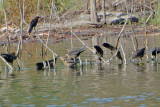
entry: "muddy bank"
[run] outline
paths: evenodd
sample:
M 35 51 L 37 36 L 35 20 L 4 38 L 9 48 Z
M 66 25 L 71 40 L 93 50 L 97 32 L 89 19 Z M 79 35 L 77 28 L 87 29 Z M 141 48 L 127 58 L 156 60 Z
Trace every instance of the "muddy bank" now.
M 73 32 L 78 36 L 84 36 L 82 37 L 89 36 L 104 36 L 108 35 L 113 36 L 118 36 L 123 26 L 124 25 L 113 25 L 111 26 L 105 25 L 104 24 L 102 28 L 92 28 L 86 24 L 82 26 L 79 25 L 72 29 Z M 71 29 L 69 28 L 63 28 L 56 27 L 58 28 L 51 29 L 50 34 L 50 38 L 54 39 L 58 42 L 65 38 L 70 38 L 71 36 Z M 158 36 L 160 33 L 160 27 L 156 26 L 147 26 L 147 31 L 146 31 L 148 36 Z M 48 37 L 49 30 L 44 30 L 41 27 L 41 23 L 39 23 L 37 29 L 38 27 L 38 34 L 41 38 L 45 39 L 49 38 Z M 12 31 L 14 30 L 12 29 L 7 30 L 9 31 L 10 40 L 13 42 L 17 42 L 19 40 L 20 32 L 16 33 Z M 135 32 L 136 36 L 143 36 L 144 34 L 144 27 L 136 25 L 136 26 L 133 27 Z M 130 25 L 127 25 L 123 33 L 122 34 L 123 36 L 127 36 L 128 37 L 133 34 Z M 7 36 L 5 31 L 1 32 L 1 43 L 5 43 L 3 42 L 7 41 Z M 25 32 L 24 30 L 23 35 L 23 39 L 26 40 L 29 36 L 26 30 Z M 33 37 L 30 39 L 36 39 L 35 33 L 33 31 L 30 36 Z
M 106 24 L 102 24 L 101 21 L 103 17 L 102 14 L 101 10 L 98 14 L 99 22 L 100 23 L 91 23 L 90 20 L 90 14 L 80 14 L 74 18 L 69 19 L 64 21 L 65 22 L 57 23 L 44 23 L 43 19 L 42 21 L 41 19 L 37 25 L 36 31 L 39 36 L 44 39 L 47 39 L 50 31 L 50 38 L 53 38 L 58 42 L 65 38 L 70 38 L 71 34 L 71 29 L 72 27 L 72 31 L 78 36 L 104 36 L 106 35 L 117 36 L 121 30 L 125 21 L 128 17 L 129 16 L 125 13 L 121 12 L 106 12 Z M 139 23 L 139 19 L 138 15 L 140 14 L 135 14 L 131 16 L 130 15 L 130 19 L 133 24 L 134 31 L 137 36 L 143 36 L 144 34 L 144 26 Z M 18 41 L 21 34 L 20 32 L 20 28 L 17 26 L 13 24 L 15 23 L 10 22 L 8 25 L 8 34 L 10 38 L 10 40 L 16 42 Z M 159 27 L 150 25 L 148 25 L 147 28 L 147 35 L 153 35 L 151 36 L 158 35 L 159 35 L 160 32 Z M 35 32 L 33 31 L 30 36 L 27 31 L 28 31 L 29 24 L 27 27 L 24 27 L 22 36 L 23 40 L 28 40 L 29 37 L 33 37 L 30 39 L 36 39 Z M 6 27 L 3 25 L 0 30 L 0 37 L 1 41 L 7 41 Z M 132 31 L 130 24 L 128 23 L 123 33 L 121 34 L 124 36 L 129 36 L 133 34 Z

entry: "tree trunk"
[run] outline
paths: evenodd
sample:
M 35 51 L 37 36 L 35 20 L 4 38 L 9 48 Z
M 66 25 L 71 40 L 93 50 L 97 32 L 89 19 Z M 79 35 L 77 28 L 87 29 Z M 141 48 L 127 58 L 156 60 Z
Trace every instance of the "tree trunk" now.
M 90 0 L 90 4 L 91 18 L 91 22 L 96 23 L 97 22 L 97 18 L 96 5 L 96 0 Z
M 102 0 L 102 7 L 103 15 L 103 19 L 102 23 L 106 24 L 106 18 L 105 5 L 105 0 Z

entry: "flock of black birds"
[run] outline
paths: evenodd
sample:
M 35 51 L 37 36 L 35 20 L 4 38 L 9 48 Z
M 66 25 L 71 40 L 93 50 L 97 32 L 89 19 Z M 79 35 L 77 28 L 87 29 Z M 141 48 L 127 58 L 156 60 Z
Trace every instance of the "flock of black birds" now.
M 66 66 L 71 67 L 75 67 L 75 64 L 76 66 L 78 60 L 77 57 L 79 57 L 80 54 L 86 50 L 77 49 L 77 50 L 68 51 L 68 54 L 64 57 L 59 57 L 63 62 Z M 155 56 L 160 53 L 160 47 L 156 47 L 154 48 L 153 48 L 147 51 L 146 50 L 145 52 L 146 48 L 142 48 L 138 50 L 133 53 L 131 58 L 133 59 L 138 58 L 136 59 L 140 58 L 142 61 L 142 59 L 145 53 L 151 53 L 153 57 L 154 56 Z M 114 55 L 123 63 L 123 59 L 119 50 L 115 47 L 108 43 L 104 43 L 101 45 L 110 50 L 111 50 L 111 54 Z M 94 45 L 95 50 L 96 50 L 95 54 L 97 55 L 100 62 L 102 61 L 103 55 L 104 53 L 102 49 L 99 45 Z
M 85 51 L 86 50 L 79 49 L 75 49 L 77 50 L 68 50 L 68 55 L 67 53 L 65 57 L 59 57 L 63 62 L 66 66 L 70 67 L 74 67 L 74 65 L 78 62 L 77 57 L 79 57 L 81 53 Z M 157 54 L 159 54 L 160 52 L 160 47 L 156 47 L 151 49 L 147 51 L 146 52 L 146 48 L 142 48 L 134 52 L 132 56 L 132 59 L 139 58 L 142 60 L 142 56 L 143 57 L 145 53 L 151 53 L 156 59 Z M 111 54 L 116 56 L 117 58 L 123 62 L 123 59 L 119 50 L 115 47 L 108 43 L 103 43 L 102 46 L 104 46 L 106 48 L 111 50 Z M 47 60 L 43 62 L 40 62 L 36 63 L 37 69 L 43 69 L 45 65 L 46 66 L 53 67 L 56 62 L 57 58 L 53 59 L 55 60 L 51 59 L 53 60 Z M 17 57 L 13 51 L 12 53 L 8 54 L 3 54 L 5 53 L 1 54 L 1 55 L 6 61 L 12 64 L 13 64 L 13 61 L 16 60 Z M 103 52 L 102 48 L 98 45 L 94 45 L 95 51 L 96 49 L 96 54 L 98 57 L 99 61 L 102 61 L 104 52 Z M 32 31 L 34 27 L 34 30 L 38 22 L 39 16 L 36 16 L 35 18 L 31 20 L 30 25 L 28 32 L 30 34 Z

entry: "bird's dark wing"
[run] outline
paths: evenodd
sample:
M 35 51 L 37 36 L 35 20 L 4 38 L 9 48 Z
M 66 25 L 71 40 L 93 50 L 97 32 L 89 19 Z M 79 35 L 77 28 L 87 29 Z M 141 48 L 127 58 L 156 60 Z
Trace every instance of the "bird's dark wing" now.
M 103 43 L 102 45 L 107 48 L 111 50 L 116 50 L 116 48 L 108 43 Z
M 13 63 L 13 59 L 11 55 L 9 54 L 1 54 L 6 61 L 12 63 Z
M 9 54 L 0 54 L 4 57 L 7 58 L 11 58 L 11 55 Z
M 78 51 L 77 56 L 78 57 L 81 53 L 85 51 L 86 50 L 80 50 L 82 51 Z
M 86 50 L 82 50 L 78 49 L 77 50 L 73 50 L 68 52 L 68 54 L 71 58 L 75 59 L 74 58 L 79 56 L 81 53 L 85 51 Z

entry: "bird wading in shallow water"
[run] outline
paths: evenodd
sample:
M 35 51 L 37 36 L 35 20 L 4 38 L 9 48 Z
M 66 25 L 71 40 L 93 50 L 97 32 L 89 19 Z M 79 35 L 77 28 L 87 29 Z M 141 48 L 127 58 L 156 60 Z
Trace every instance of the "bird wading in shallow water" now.
M 102 59 L 103 55 L 103 51 L 101 47 L 97 45 L 94 45 L 95 50 L 96 48 L 96 53 L 99 58 L 100 62 Z
M 76 59 L 81 53 L 85 51 L 86 50 L 77 49 L 75 50 L 70 50 L 72 51 L 68 50 L 68 54 L 67 54 L 69 58 L 69 59 L 73 60 L 77 60 Z
M 160 52 L 160 47 L 154 47 L 156 48 L 149 49 L 147 52 L 151 53 L 153 59 L 153 55 L 155 58 L 155 60 L 157 56 Z
M 55 60 L 51 59 L 53 60 L 47 60 L 43 62 L 40 62 L 36 63 L 37 69 L 40 70 L 45 69 L 43 68 L 48 67 L 52 69 L 54 66 L 55 63 L 56 65 L 56 63 L 57 58 L 53 59 Z M 55 62 L 54 62 L 54 61 L 55 61 Z
M 35 31 L 35 28 L 38 22 L 38 20 L 40 17 L 41 16 L 36 16 L 35 18 L 31 20 L 30 25 L 28 32 L 30 35 L 31 31 L 32 33 L 33 27 Z
M 142 60 L 143 55 L 144 57 L 145 52 L 145 48 L 142 48 L 138 50 L 133 53 L 132 58 L 132 59 L 139 58 L 141 59 L 140 63 L 139 61 L 140 64 Z
M 111 54 L 115 54 L 113 53 L 118 52 L 116 54 L 117 58 L 121 60 L 122 62 L 123 59 L 119 50 L 117 51 L 116 47 L 113 46 L 108 43 L 103 43 L 102 45 L 106 48 L 110 49 L 111 50 Z
M 4 59 L 8 62 L 13 64 L 13 61 L 16 60 L 17 56 L 15 56 L 15 52 L 10 53 L 12 54 L 1 54 L 1 57 L 2 55 Z
M 58 57 L 63 61 L 64 65 L 65 65 L 71 68 L 74 68 L 74 66 L 76 63 L 76 61 L 69 59 L 65 57 Z

